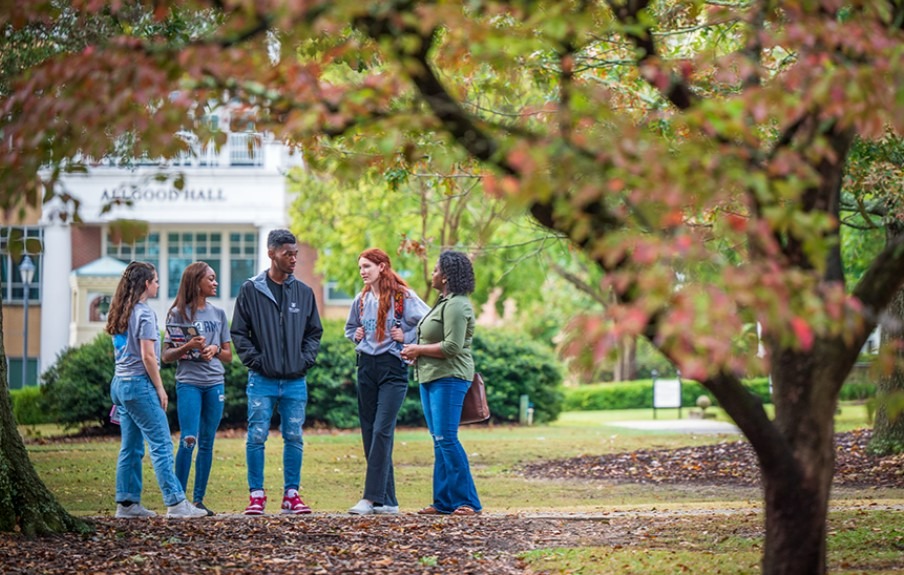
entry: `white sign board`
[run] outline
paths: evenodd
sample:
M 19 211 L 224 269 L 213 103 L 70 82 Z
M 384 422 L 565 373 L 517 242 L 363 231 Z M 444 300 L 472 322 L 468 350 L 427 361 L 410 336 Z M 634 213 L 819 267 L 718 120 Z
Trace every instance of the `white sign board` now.
M 681 408 L 681 384 L 679 379 L 656 379 L 653 385 L 653 408 Z

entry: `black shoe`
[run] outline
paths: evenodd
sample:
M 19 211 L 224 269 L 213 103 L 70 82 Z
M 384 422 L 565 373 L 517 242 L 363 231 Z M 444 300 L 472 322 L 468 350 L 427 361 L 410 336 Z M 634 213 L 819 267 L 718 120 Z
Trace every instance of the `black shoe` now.
M 198 509 L 202 510 L 206 512 L 207 516 L 214 516 L 215 514 L 214 512 L 209 509 L 201 502 L 196 502 L 192 505 Z

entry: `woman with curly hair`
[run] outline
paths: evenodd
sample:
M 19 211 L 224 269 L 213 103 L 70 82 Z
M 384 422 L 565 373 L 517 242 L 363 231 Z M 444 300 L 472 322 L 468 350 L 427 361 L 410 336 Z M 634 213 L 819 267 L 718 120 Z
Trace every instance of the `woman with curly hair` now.
M 194 452 L 197 446 L 196 465 L 192 500 L 195 506 L 210 515 L 215 514 L 203 504 L 212 464 L 215 437 L 223 413 L 225 397 L 225 364 L 232 361 L 230 330 L 225 311 L 209 302 L 208 298 L 216 297 L 218 285 L 215 272 L 206 262 L 198 261 L 187 266 L 183 273 L 177 296 L 167 315 L 167 331 L 164 342 L 163 361 L 167 363 L 178 363 L 175 374 L 180 441 L 175 461 L 176 474 L 182 486 L 186 490 Z M 194 326 L 195 337 L 174 337 L 173 333 L 184 333 L 184 326 Z
M 425 418 L 434 443 L 433 503 L 417 512 L 423 514 L 477 515 L 481 510 L 481 505 L 470 470 L 466 453 L 458 438 L 458 430 L 464 398 L 474 376 L 474 364 L 471 352 L 471 347 L 475 324 L 475 316 L 468 295 L 473 292 L 475 285 L 473 266 L 465 254 L 453 251 L 445 251 L 440 256 L 432 274 L 432 286 L 441 292 L 440 300 L 423 318 L 417 328 L 417 343 L 404 346 L 401 357 L 415 362 Z
M 348 513 L 360 515 L 379 514 L 397 514 L 399 509 L 395 491 L 392 455 L 396 419 L 408 388 L 408 365 L 401 358 L 400 351 L 403 343 L 415 341 L 417 324 L 429 308 L 392 268 L 389 256 L 381 249 L 371 248 L 361 253 L 358 260 L 359 271 L 364 287 L 353 301 L 345 328 L 346 337 L 356 343 L 357 359 L 357 383 L 359 418 L 367 466 L 363 497 Z
M 173 469 L 173 447 L 166 411 L 168 400 L 159 371 L 159 336 L 156 313 L 146 303 L 148 298 L 156 297 L 159 286 L 156 270 L 150 263 L 133 261 L 126 268 L 114 294 L 107 319 L 106 332 L 112 336 L 115 361 L 115 371 L 111 386 L 111 397 L 121 426 L 121 443 L 116 472 L 116 518 L 150 518 L 157 514 L 141 505 L 142 483 L 142 460 L 144 453 L 144 441 L 148 443 L 153 467 L 166 505 L 168 517 L 189 518 L 205 516 L 205 512 L 196 508 L 189 503 Z

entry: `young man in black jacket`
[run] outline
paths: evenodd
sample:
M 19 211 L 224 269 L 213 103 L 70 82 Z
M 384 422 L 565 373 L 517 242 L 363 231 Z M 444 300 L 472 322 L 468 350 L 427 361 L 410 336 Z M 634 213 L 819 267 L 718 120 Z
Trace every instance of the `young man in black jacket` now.
M 286 229 L 276 229 L 268 234 L 268 255 L 271 261 L 270 268 L 243 283 L 236 301 L 231 330 L 234 347 L 244 365 L 249 368 L 247 389 L 248 409 L 248 426 L 246 448 L 250 501 L 243 514 L 262 515 L 265 507 L 264 474 L 265 443 L 268 437 L 273 409 L 277 408 L 281 419 L 280 428 L 284 442 L 283 460 L 284 476 L 284 493 L 281 507 L 282 513 L 297 514 L 312 512 L 299 496 L 303 449 L 302 430 L 307 399 L 306 373 L 315 361 L 323 331 L 312 289 L 293 276 L 297 260 L 298 248 L 295 236 Z

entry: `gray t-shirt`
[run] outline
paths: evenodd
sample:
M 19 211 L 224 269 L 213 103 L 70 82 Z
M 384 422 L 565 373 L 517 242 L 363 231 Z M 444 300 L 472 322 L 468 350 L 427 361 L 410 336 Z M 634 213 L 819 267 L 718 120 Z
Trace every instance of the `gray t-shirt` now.
M 123 377 L 140 376 L 147 376 L 147 370 L 142 360 L 140 340 L 154 340 L 155 354 L 159 363 L 160 351 L 159 333 L 156 314 L 145 302 L 137 302 L 134 307 L 130 316 L 126 333 L 113 335 L 113 340 L 115 363 L 115 376 Z
M 225 368 L 219 358 L 214 357 L 208 362 L 199 357 L 192 359 L 185 355 L 177 361 L 176 381 L 201 386 L 208 386 L 223 383 L 224 379 Z M 196 311 L 193 324 L 200 334 L 205 337 L 206 345 L 216 345 L 222 347 L 224 343 L 231 342 L 231 337 L 225 311 L 207 302 L 205 307 Z M 167 318 L 167 324 L 184 324 L 188 323 L 177 310 L 173 310 Z M 177 347 L 185 342 L 174 342 L 168 332 L 164 341 Z
M 379 300 L 370 290 L 364 296 L 363 315 L 361 311 L 361 292 L 356 296 L 351 307 L 345 328 L 345 334 L 347 338 L 354 342 L 354 333 L 358 327 L 364 327 L 365 337 L 355 346 L 358 352 L 370 355 L 378 355 L 389 352 L 400 358 L 399 345 L 391 339 L 390 332 L 395 320 L 395 303 L 394 299 L 386 318 L 386 324 L 382 341 L 375 341 Z M 421 318 L 429 311 L 429 307 L 417 296 L 415 292 L 409 289 L 404 300 L 404 312 L 401 321 L 405 343 L 413 343 L 417 338 L 417 325 Z

